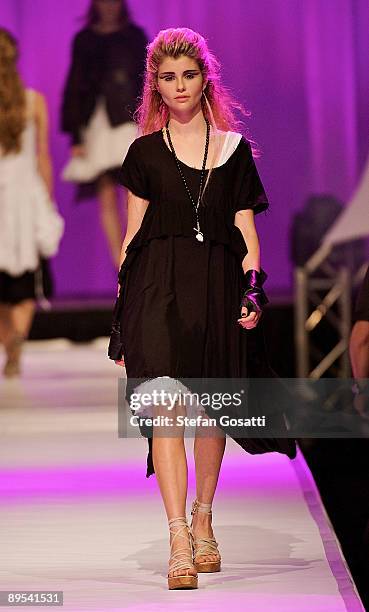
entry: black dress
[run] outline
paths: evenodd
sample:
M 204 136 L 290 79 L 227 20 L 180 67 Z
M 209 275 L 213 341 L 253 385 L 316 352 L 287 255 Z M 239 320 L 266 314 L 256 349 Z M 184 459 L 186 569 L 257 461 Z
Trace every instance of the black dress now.
M 116 306 L 120 323 L 122 348 L 127 372 L 127 390 L 131 379 L 167 376 L 175 378 L 237 378 L 273 375 L 266 360 L 261 325 L 253 330 L 243 330 L 238 322 L 243 284 L 242 262 L 247 250 L 241 231 L 233 224 L 235 211 L 252 208 L 256 214 L 268 209 L 268 202 L 253 159 L 249 142 L 243 136 L 237 147 L 225 163 L 213 169 L 199 212 L 200 227 L 204 234 L 204 243 L 195 238 L 195 212 L 182 183 L 174 158 L 166 143 L 161 130 L 139 138 L 131 145 L 120 172 L 121 183 L 136 195 L 149 201 L 141 226 L 129 244 L 119 276 L 121 292 Z M 253 453 L 279 451 L 293 458 L 296 453 L 295 441 L 285 438 L 237 438 L 236 441 L 247 451 Z M 196 197 L 199 188 L 200 172 L 180 162 L 190 190 Z M 147 477 L 153 474 L 151 428 L 143 428 L 140 433 L 148 437 L 149 449 L 147 464 Z

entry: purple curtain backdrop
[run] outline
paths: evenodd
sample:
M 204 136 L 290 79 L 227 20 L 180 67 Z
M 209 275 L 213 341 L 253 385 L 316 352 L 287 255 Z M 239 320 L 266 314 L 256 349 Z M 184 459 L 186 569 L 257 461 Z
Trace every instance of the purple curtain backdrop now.
M 287 289 L 290 281 L 290 266 L 288 258 L 288 229 L 291 217 L 312 191 L 329 192 L 347 201 L 353 192 L 368 154 L 369 101 L 369 49 L 366 41 L 369 28 L 369 5 L 367 0 L 336 0 L 333 4 L 324 0 L 227 0 L 200 1 L 189 0 L 185 3 L 175 3 L 170 0 L 130 0 L 133 18 L 152 38 L 161 28 L 186 26 L 201 32 L 222 62 L 224 81 L 252 113 L 247 126 L 263 153 L 257 164 L 271 202 L 270 214 L 258 216 L 258 227 L 262 244 L 262 264 L 269 274 L 268 289 Z M 105 240 L 99 225 L 98 206 L 94 200 L 77 205 L 73 203 L 73 187 L 60 181 L 60 171 L 68 157 L 68 139 L 58 131 L 61 92 L 69 62 L 71 37 L 81 26 L 88 0 L 0 0 L 0 24 L 10 29 L 19 39 L 21 51 L 20 69 L 26 84 L 42 91 L 47 97 L 50 115 L 50 141 L 55 173 L 57 202 L 66 221 L 66 232 L 59 254 L 53 261 L 58 296 L 115 294 L 116 274 L 111 265 Z

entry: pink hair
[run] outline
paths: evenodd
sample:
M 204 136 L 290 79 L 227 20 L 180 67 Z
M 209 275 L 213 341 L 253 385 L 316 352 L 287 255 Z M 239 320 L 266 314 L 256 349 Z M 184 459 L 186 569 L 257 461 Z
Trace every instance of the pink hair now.
M 157 89 L 157 77 L 160 64 L 166 56 L 176 58 L 182 55 L 192 58 L 197 62 L 203 78 L 207 83 L 202 100 L 202 108 L 204 116 L 217 130 L 236 131 L 243 122 L 236 118 L 236 111 L 241 112 L 245 117 L 250 115 L 241 104 L 237 102 L 222 84 L 220 78 L 220 63 L 208 48 L 206 41 L 200 34 L 188 28 L 170 28 L 165 30 L 161 30 L 156 37 L 147 47 L 145 78 L 142 96 L 138 107 L 134 115 L 142 135 L 151 133 L 164 127 L 169 117 L 169 111 Z

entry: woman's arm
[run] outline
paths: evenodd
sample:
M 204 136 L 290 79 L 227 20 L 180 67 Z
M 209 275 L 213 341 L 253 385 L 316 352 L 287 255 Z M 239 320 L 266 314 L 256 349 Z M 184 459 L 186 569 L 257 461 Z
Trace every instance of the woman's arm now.
M 240 229 L 246 244 L 248 252 L 242 262 L 242 267 L 245 274 L 248 270 L 252 269 L 260 271 L 260 249 L 259 240 L 255 225 L 254 216 L 254 211 L 251 209 L 237 211 L 235 214 L 234 225 Z
M 242 262 L 242 267 L 245 274 L 249 270 L 255 270 L 260 272 L 260 249 L 259 240 L 255 225 L 253 210 L 249 209 L 241 210 L 235 212 L 234 225 L 240 229 L 247 247 L 248 251 Z M 256 327 L 262 313 L 253 311 L 249 313 L 247 308 L 244 305 L 241 309 L 241 318 L 238 319 L 239 324 L 246 329 L 251 329 Z
M 122 245 L 119 266 L 120 269 L 126 257 L 125 251 L 128 245 L 140 228 L 144 215 L 149 204 L 149 201 L 141 198 L 133 194 L 131 191 L 127 190 L 127 227 L 125 236 Z M 125 364 L 123 355 L 122 359 L 114 361 L 116 364 L 123 367 Z M 119 298 L 120 286 L 118 282 L 118 290 L 117 295 Z
M 125 236 L 122 245 L 119 265 L 119 269 L 122 265 L 126 256 L 126 248 L 140 228 L 146 211 L 150 201 L 141 198 L 133 194 L 131 191 L 127 190 L 127 227 Z M 120 288 L 118 284 L 118 296 Z
M 354 377 L 358 379 L 363 378 L 369 378 L 369 322 L 360 320 L 355 323 L 351 333 L 349 346 L 351 362 Z
M 49 130 L 48 126 L 49 122 L 48 117 L 48 113 L 46 101 L 43 95 L 37 92 L 35 99 L 35 108 L 34 106 L 36 128 L 37 146 L 37 150 L 38 170 L 46 186 L 50 196 L 50 199 L 53 200 L 53 174 L 51 161 L 49 151 Z

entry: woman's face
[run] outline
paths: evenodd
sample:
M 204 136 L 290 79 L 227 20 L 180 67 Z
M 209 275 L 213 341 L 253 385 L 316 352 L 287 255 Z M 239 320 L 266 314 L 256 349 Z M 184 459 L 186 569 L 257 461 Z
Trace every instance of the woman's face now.
M 121 10 L 122 0 L 94 0 L 94 3 L 99 15 L 100 19 L 103 21 L 114 22 L 119 20 Z
M 205 87 L 205 83 L 197 62 L 192 58 L 182 55 L 177 58 L 167 57 L 162 61 L 159 67 L 157 81 L 157 86 L 164 102 L 168 106 L 169 110 L 175 113 L 190 113 L 199 107 L 201 100 L 202 92 Z

